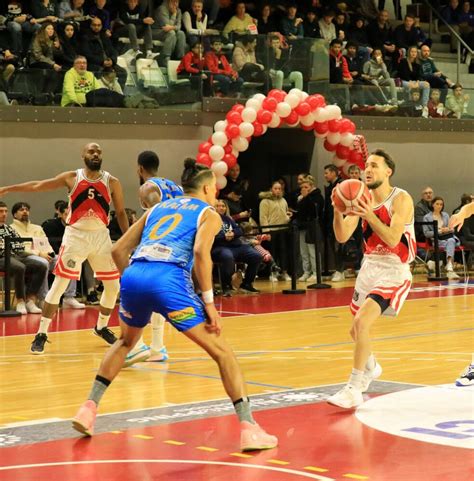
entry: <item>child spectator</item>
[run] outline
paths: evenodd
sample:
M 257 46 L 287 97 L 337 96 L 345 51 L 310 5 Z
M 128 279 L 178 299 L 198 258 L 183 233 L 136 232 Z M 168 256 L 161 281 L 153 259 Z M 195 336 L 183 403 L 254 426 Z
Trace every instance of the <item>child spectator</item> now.
M 462 118 L 467 114 L 467 110 L 470 98 L 468 94 L 463 94 L 463 88 L 461 84 L 455 84 L 452 91 L 449 92 L 446 99 L 446 107 L 449 112 L 449 116 L 458 118 Z
M 441 94 L 440 89 L 432 89 L 430 95 L 430 99 L 427 104 L 428 110 L 428 116 L 431 118 L 447 118 L 447 113 L 443 104 L 440 100 Z
M 201 44 L 199 41 L 195 41 L 191 46 L 191 50 L 184 55 L 177 69 L 178 77 L 183 78 L 187 78 L 189 79 L 194 90 L 201 90 L 201 80 L 207 80 L 207 76 L 204 72 L 205 63 L 203 55 L 203 49 Z

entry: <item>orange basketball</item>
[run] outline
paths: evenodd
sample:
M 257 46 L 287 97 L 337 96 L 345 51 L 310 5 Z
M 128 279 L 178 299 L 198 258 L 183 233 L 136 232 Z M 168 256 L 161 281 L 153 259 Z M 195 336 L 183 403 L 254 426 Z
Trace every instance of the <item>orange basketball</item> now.
M 346 215 L 354 215 L 353 211 L 358 205 L 359 199 L 364 198 L 365 201 L 371 201 L 371 194 L 365 183 L 356 179 L 348 179 L 336 185 L 335 189 L 334 202 L 335 208 L 340 212 Z

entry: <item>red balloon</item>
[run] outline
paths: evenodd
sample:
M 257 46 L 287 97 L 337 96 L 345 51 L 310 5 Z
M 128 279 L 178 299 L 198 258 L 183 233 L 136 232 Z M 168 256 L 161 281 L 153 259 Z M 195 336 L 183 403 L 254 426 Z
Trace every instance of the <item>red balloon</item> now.
M 332 152 L 336 151 L 337 147 L 337 145 L 334 145 L 330 143 L 327 139 L 325 139 L 324 144 L 324 148 L 328 151 Z
M 213 144 L 210 142 L 204 142 L 200 144 L 198 149 L 199 153 L 201 153 L 208 154 L 210 149 L 211 148 Z
M 268 97 L 273 98 L 277 100 L 277 102 L 282 102 L 286 96 L 287 95 L 286 92 L 278 89 L 272 89 L 268 94 L 267 98 Z
M 253 136 L 257 137 L 263 135 L 264 131 L 264 129 L 262 124 L 258 122 L 254 122 L 252 125 L 254 126 L 254 131 Z
M 350 148 L 341 144 L 338 144 L 336 150 L 336 155 L 341 159 L 348 159 L 350 155 L 351 151 Z
M 227 165 L 229 169 L 233 167 L 237 162 L 237 158 L 232 154 L 225 154 L 223 158 L 223 160 Z
M 311 107 L 307 102 L 303 101 L 295 108 L 295 112 L 299 115 L 301 116 L 305 116 L 308 115 L 311 111 Z
M 268 110 L 263 109 L 259 109 L 257 113 L 257 121 L 262 124 L 267 124 L 271 122 L 272 118 L 272 112 Z M 275 100 L 275 109 L 277 104 Z M 273 100 L 275 99 L 270 99 Z
M 340 132 L 340 120 L 338 119 L 332 119 L 334 120 L 329 120 L 328 123 L 329 131 L 334 132 Z
M 340 133 L 345 133 L 350 132 L 351 129 L 353 124 L 349 119 L 344 118 L 339 120 L 339 129 Z
M 301 125 L 302 130 L 309 131 L 313 130 L 314 125 L 306 126 L 302 124 Z
M 231 123 L 226 127 L 225 132 L 226 134 L 229 139 L 233 139 L 239 136 L 240 134 L 240 130 L 237 124 L 233 123 Z M 239 114 L 238 114 L 239 116 L 241 115 Z
M 227 113 L 226 118 L 229 124 L 234 124 L 238 125 L 243 122 L 242 121 L 241 114 L 238 112 L 234 110 L 232 110 Z
M 329 131 L 328 122 L 326 121 L 322 122 L 315 122 L 313 125 L 313 127 L 316 132 L 320 134 L 324 134 L 328 132 Z
M 365 166 L 363 162 L 363 157 L 361 153 L 359 151 L 355 150 L 350 150 L 348 160 L 350 163 L 358 165 L 358 166 L 364 170 Z
M 228 144 L 224 146 L 224 151 L 227 155 L 228 154 L 232 153 L 232 145 L 233 144 L 229 143 Z
M 318 108 L 324 107 L 326 105 L 325 100 L 323 96 L 319 94 L 314 94 L 306 98 L 305 102 L 309 104 L 311 108 L 312 112 Z
M 196 162 L 199 164 L 206 165 L 204 166 L 210 167 L 212 163 L 212 159 L 210 158 L 208 154 L 204 153 L 199 153 L 196 158 Z
M 356 129 L 356 128 L 355 124 L 351 121 L 349 119 L 350 124 L 350 128 L 349 128 L 348 132 L 354 134 Z
M 284 119 L 287 124 L 294 124 L 299 121 L 299 117 L 296 111 L 294 110 L 292 110 L 288 116 L 284 118 Z
M 234 104 L 231 110 L 235 111 L 239 113 L 240 113 L 244 110 L 245 106 L 242 104 L 241 104 L 237 103 L 239 104 Z
M 262 109 L 264 109 L 268 111 L 273 112 L 275 111 L 278 104 L 278 102 L 275 98 L 271 97 L 268 97 L 264 99 L 262 103 Z

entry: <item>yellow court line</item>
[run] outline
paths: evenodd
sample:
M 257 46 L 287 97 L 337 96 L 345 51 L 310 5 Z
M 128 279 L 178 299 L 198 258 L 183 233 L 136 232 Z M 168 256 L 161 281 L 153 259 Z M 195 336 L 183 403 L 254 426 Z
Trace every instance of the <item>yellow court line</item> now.
M 358 475 L 357 474 L 347 473 L 348 474 L 344 474 L 343 477 L 359 480 L 365 480 L 370 479 L 366 476 Z
M 329 470 L 327 469 L 311 466 L 307 466 L 303 468 L 306 470 L 317 472 L 326 472 Z
M 219 450 L 220 449 L 214 448 L 203 446 L 197 446 L 196 449 L 209 452 L 214 452 Z
M 167 440 L 162 442 L 164 442 L 164 443 L 177 446 L 185 445 L 186 444 L 185 442 L 181 442 L 173 440 Z
M 275 459 L 270 459 L 266 461 L 269 463 L 280 465 L 286 465 L 290 464 L 289 462 Z
M 243 458 L 252 458 L 253 456 L 248 454 L 237 452 L 236 452 L 228 454 L 231 456 Z
M 143 435 L 137 434 L 138 435 L 133 435 L 132 437 L 145 440 L 150 440 L 155 438 L 152 436 Z

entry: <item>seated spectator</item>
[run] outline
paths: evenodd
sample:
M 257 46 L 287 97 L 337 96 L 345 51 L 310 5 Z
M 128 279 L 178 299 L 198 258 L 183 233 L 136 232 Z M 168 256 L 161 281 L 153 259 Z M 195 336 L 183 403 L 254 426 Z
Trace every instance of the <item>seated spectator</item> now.
M 240 37 L 234 48 L 232 58 L 232 66 L 234 70 L 238 72 L 239 76 L 246 81 L 253 82 L 263 82 L 267 91 L 269 87 L 269 76 L 263 64 L 258 62 L 256 56 L 256 52 L 257 38 L 253 34 Z
M 5 237 L 13 237 L 11 245 L 10 272 L 13 279 L 16 298 L 17 302 L 16 309 L 20 314 L 25 315 L 28 313 L 41 314 L 41 309 L 36 306 L 37 295 L 44 280 L 47 271 L 45 265 L 26 253 L 23 243 L 14 239 L 20 237 L 16 230 L 6 224 L 6 220 L 8 215 L 8 210 L 7 206 L 4 202 L 0 201 L 0 269 L 5 270 Z
M 323 239 L 321 234 L 323 218 L 324 200 L 320 190 L 315 185 L 315 181 L 312 175 L 308 175 L 302 179 L 300 187 L 300 194 L 298 198 L 295 217 L 299 232 L 299 244 L 303 267 L 303 274 L 298 280 L 304 282 L 316 282 L 316 273 L 315 240 L 315 235 L 318 236 L 318 241 Z M 318 229 L 316 230 L 315 223 L 316 217 L 318 220 Z
M 206 14 L 203 10 L 203 0 L 193 0 L 191 6 L 191 12 L 187 11 L 183 12 L 182 21 L 187 38 L 187 42 L 189 45 L 193 44 L 197 41 L 202 41 L 202 37 L 206 34 L 207 28 L 208 18 Z
M 383 59 L 383 55 L 381 49 L 375 48 L 372 52 L 370 60 L 363 65 L 362 76 L 363 80 L 368 83 L 377 87 L 382 95 L 385 103 L 390 103 L 397 104 L 397 92 L 394 79 L 390 77 L 389 73 Z M 387 96 L 382 87 L 389 87 L 390 93 L 390 100 L 388 100 Z
M 355 16 L 353 20 L 353 24 L 350 28 L 347 34 L 347 40 L 350 41 L 355 42 L 361 47 L 365 47 L 365 52 L 367 53 L 367 57 L 363 60 L 368 60 L 370 52 L 367 48 L 369 45 L 369 40 L 364 18 L 361 16 Z
M 12 208 L 12 214 L 14 218 L 11 226 L 20 236 L 25 238 L 30 237 L 34 239 L 33 243 L 31 242 L 24 242 L 24 253 L 29 256 L 31 260 L 35 260 L 44 265 L 45 271 L 45 277 L 37 295 L 38 303 L 43 303 L 49 289 L 48 280 L 48 273 L 53 271 L 57 261 L 55 254 L 42 227 L 31 223 L 30 220 L 30 212 L 31 208 L 29 204 L 25 202 L 17 202 Z M 75 299 L 77 282 L 72 280 L 64 294 L 63 303 L 63 307 L 78 309 L 82 309 L 86 306 L 80 303 Z M 44 249 L 36 249 L 33 244 L 39 241 L 44 245 Z
M 377 18 L 368 24 L 367 29 L 367 33 L 369 41 L 369 45 L 373 48 L 379 48 L 382 52 L 384 60 L 387 66 L 388 71 L 390 72 L 395 69 L 398 58 L 398 52 L 393 41 L 393 32 L 389 22 L 389 15 L 386 10 L 382 10 L 378 14 Z
M 343 12 L 337 12 L 333 20 L 337 37 L 339 40 L 343 41 L 347 40 L 347 36 L 350 28 L 350 23 L 349 23 L 347 14 Z
M 209 79 L 205 72 L 204 74 L 205 62 L 203 55 L 203 50 L 202 45 L 199 40 L 195 40 L 191 46 L 191 50 L 184 55 L 177 69 L 178 76 L 181 78 L 185 78 L 189 79 L 194 90 L 201 91 L 201 81 L 205 81 Z
M 82 54 L 86 57 L 89 71 L 96 73 L 100 72 L 105 68 L 112 68 L 116 71 L 119 82 L 123 88 L 125 84 L 127 75 L 127 71 L 117 64 L 118 53 L 112 44 L 111 40 L 107 34 L 103 29 L 102 22 L 99 17 L 94 17 L 90 23 L 90 28 L 83 34 L 81 48 Z
M 315 10 L 312 9 L 307 11 L 303 24 L 304 37 L 309 38 L 321 38 L 321 35 L 319 27 L 319 21 L 317 16 Z
M 233 70 L 226 57 L 222 51 L 223 43 L 220 37 L 214 37 L 211 41 L 211 50 L 205 53 L 205 64 L 206 68 L 210 73 L 210 83 L 217 82 L 217 87 L 216 88 L 217 92 L 225 96 L 239 92 L 244 81 L 235 70 Z
M 324 12 L 322 19 L 320 19 L 318 23 L 321 36 L 328 44 L 333 40 L 339 37 L 339 33 L 340 32 L 336 33 L 336 27 L 333 22 L 335 15 L 334 11 L 330 10 Z
M 436 66 L 434 62 L 430 56 L 431 52 L 429 45 L 422 45 L 420 51 L 420 62 L 422 78 L 429 83 L 431 87 L 441 89 L 445 89 L 454 87 L 454 82 L 447 78 Z
M 282 89 L 284 80 L 287 79 L 296 88 L 303 89 L 303 76 L 301 72 L 292 70 L 291 66 L 290 49 L 282 47 L 280 39 L 277 35 L 274 34 L 269 36 L 270 47 L 267 56 L 267 66 L 272 82 L 273 88 Z
M 219 198 L 226 200 L 226 203 L 229 209 L 230 216 L 238 222 L 249 219 L 250 213 L 245 204 L 244 199 L 244 195 L 248 188 L 248 181 L 240 177 L 240 165 L 236 163 L 233 167 L 228 170 L 227 177 L 227 186 L 219 192 Z
M 235 14 L 228 22 L 225 26 L 222 33 L 223 33 L 224 37 L 229 38 L 231 34 L 237 36 L 245 36 L 250 33 L 257 34 L 257 28 L 255 19 L 250 16 L 246 11 L 245 2 L 241 1 L 237 1 L 235 5 Z
M 420 90 L 416 89 L 409 90 L 409 97 L 407 100 L 403 100 L 399 107 L 398 112 L 401 116 L 412 117 L 420 117 L 422 116 L 427 117 L 428 114 L 426 105 L 425 107 L 422 103 Z
M 0 48 L 0 91 L 8 91 L 9 82 L 15 71 L 15 67 L 18 63 L 18 58 L 8 49 L 4 50 Z
M 360 55 L 359 44 L 355 41 L 351 40 L 346 43 L 346 55 L 344 55 L 348 66 L 348 69 L 355 83 L 363 83 L 362 74 L 363 66 L 365 62 L 365 55 Z
M 261 8 L 256 20 L 257 20 L 258 32 L 264 35 L 279 31 L 278 26 L 276 21 L 275 16 L 272 12 L 271 5 L 268 3 L 264 3 Z
M 61 48 L 61 52 L 58 56 L 58 60 L 60 59 L 61 66 L 65 71 L 73 67 L 75 58 L 79 55 L 80 46 L 78 37 L 77 24 L 73 22 L 68 22 L 61 23 L 58 33 L 59 40 Z
M 418 50 L 416 46 L 408 47 L 407 53 L 407 57 L 401 60 L 398 69 L 398 75 L 402 81 L 402 86 L 410 90 L 416 89 L 417 90 L 421 90 L 423 107 L 426 107 L 429 97 L 430 84 L 426 81 L 423 80 L 421 67 L 418 61 Z
M 473 200 L 474 202 L 474 196 L 470 194 L 466 193 L 463 193 L 461 196 L 460 201 L 460 205 L 457 206 L 452 212 L 453 215 L 459 213 L 459 212 L 466 204 L 470 204 Z
M 333 39 L 330 44 L 329 51 L 329 74 L 330 84 L 337 84 L 343 87 L 335 87 L 331 88 L 331 102 L 334 102 L 341 106 L 345 111 L 349 110 L 351 106 L 351 101 L 349 87 L 354 83 L 348 67 L 347 61 L 342 54 L 342 42 L 337 39 Z
M 303 38 L 304 36 L 303 22 L 304 22 L 303 18 L 297 16 L 297 5 L 293 3 L 288 6 L 287 11 L 287 15 L 281 19 L 280 26 L 280 30 L 283 35 L 289 40 L 295 40 L 299 38 Z
M 32 38 L 41 26 L 33 16 L 29 14 L 24 3 L 18 0 L 8 0 L 8 9 L 5 13 L 7 30 L 9 31 L 10 40 L 9 46 L 12 53 L 20 58 L 24 57 L 27 49 L 24 45 L 23 40 L 24 35 Z
M 245 291 L 255 293 L 260 292 L 253 287 L 258 268 L 262 260 L 262 256 L 259 252 L 249 245 L 243 242 L 240 238 L 243 234 L 243 232 L 239 225 L 228 215 L 226 202 L 222 200 L 217 200 L 216 205 L 216 210 L 220 214 L 222 221 L 222 227 L 220 232 L 216 235 L 211 252 L 212 260 L 220 264 L 219 268 L 224 292 L 224 295 L 231 295 L 231 285 L 232 275 L 235 271 L 235 263 L 240 262 L 247 264 L 244 280 L 240 288 Z
M 423 45 L 428 45 L 431 49 L 432 42 L 431 37 L 430 39 L 422 29 L 420 25 L 420 17 L 416 16 L 413 18 L 415 19 L 414 28 L 416 32 L 417 37 L 416 44 L 419 48 Z
M 452 87 L 452 91 L 449 92 L 446 98 L 446 107 L 448 111 L 449 116 L 455 117 L 459 119 L 466 116 L 470 97 L 468 94 L 463 94 L 463 88 L 461 84 L 456 84 Z
M 186 43 L 186 38 L 185 33 L 181 30 L 182 22 L 182 15 L 179 6 L 179 0 L 164 0 L 162 4 L 155 10 L 154 17 L 154 23 L 152 27 L 153 38 L 163 42 L 163 46 L 158 61 L 161 66 L 166 66 L 170 58 L 173 57 L 179 60 L 184 56 Z
M 417 242 L 425 242 L 425 237 L 422 225 L 416 224 L 416 222 L 422 222 L 425 215 L 431 212 L 431 205 L 433 197 L 433 190 L 430 186 L 426 186 L 422 191 L 422 196 L 415 206 L 415 212 L 414 210 L 415 220 L 415 235 Z
M 57 3 L 53 0 L 31 0 L 31 15 L 35 18 L 37 23 L 41 24 L 46 23 L 57 23 L 59 19 L 59 8 Z
M 280 182 L 273 182 L 270 191 L 262 192 L 258 195 L 261 200 L 259 208 L 259 219 L 261 227 L 287 224 L 290 222 L 292 214 L 289 210 L 287 202 L 283 197 L 282 188 Z M 291 280 L 287 272 L 289 267 L 288 258 L 288 247 L 289 239 L 287 230 L 284 228 L 270 228 L 263 231 L 271 234 L 271 246 L 270 250 L 275 261 L 281 267 L 281 272 L 279 279 L 286 281 Z
M 77 26 L 78 30 L 85 26 L 85 22 L 89 21 L 90 17 L 85 14 L 84 6 L 85 0 L 63 0 L 59 5 L 59 18 L 64 21 L 69 22 L 73 22 Z
M 455 32 L 459 34 L 464 34 L 468 33 L 472 31 L 472 27 L 467 26 L 467 28 L 464 26 L 460 27 L 460 19 L 459 0 L 449 0 L 449 4 L 440 9 L 440 14 L 442 18 L 446 21 Z M 457 39 L 455 35 L 452 35 L 450 30 L 445 26 L 443 22 L 439 22 L 439 31 L 443 33 L 450 33 L 450 40 L 451 52 L 453 53 L 457 51 Z
M 403 24 L 398 25 L 395 29 L 393 33 L 393 39 L 397 49 L 401 50 L 403 55 L 407 55 L 407 50 L 412 46 L 417 46 L 418 37 L 417 32 L 414 27 L 415 19 L 410 13 L 405 16 Z
M 439 89 L 432 89 L 430 93 L 430 99 L 427 104 L 428 112 L 428 116 L 431 118 L 447 118 L 448 116 L 447 112 L 444 105 L 441 101 L 441 93 Z
M 456 246 L 460 245 L 459 239 L 454 235 L 454 231 L 449 228 L 449 217 L 448 213 L 444 211 L 444 201 L 442 197 L 433 197 L 431 205 L 432 211 L 427 214 L 423 217 L 424 222 L 431 222 L 435 220 L 438 222 L 439 247 L 445 249 L 447 258 L 446 271 L 449 278 L 458 278 L 459 276 L 454 273 L 453 262 L 455 250 Z M 426 239 L 433 239 L 434 235 L 433 226 L 429 224 L 427 225 L 423 225 L 423 231 Z
M 100 19 L 103 31 L 106 37 L 112 37 L 111 14 L 109 10 L 106 6 L 107 0 L 94 0 L 94 3 L 89 10 L 89 17 Z
M 114 30 L 114 38 L 119 38 L 125 36 L 129 38 L 131 47 L 136 56 L 141 53 L 138 42 L 139 37 L 144 39 L 144 51 L 150 58 L 153 54 L 152 35 L 151 27 L 154 23 L 154 19 L 148 15 L 147 11 L 141 7 L 139 0 L 127 0 L 121 6 L 119 10 L 119 18 L 121 26 Z
M 112 68 L 104 68 L 101 76 L 98 80 L 99 89 L 105 89 L 112 92 L 115 92 L 116 94 L 123 95 L 123 91 L 117 79 L 116 71 Z
M 99 82 L 96 78 L 93 73 L 87 70 L 87 59 L 83 56 L 77 56 L 74 61 L 73 67 L 66 72 L 64 79 L 61 102 L 61 106 L 85 106 L 87 102 L 86 94 L 97 89 L 101 88 Z

